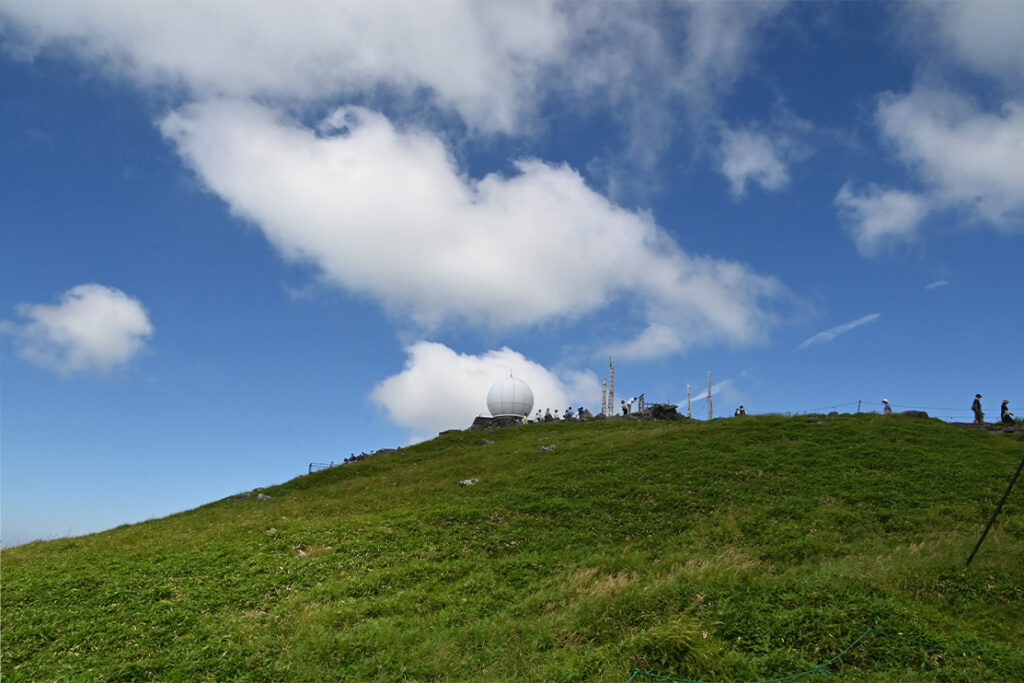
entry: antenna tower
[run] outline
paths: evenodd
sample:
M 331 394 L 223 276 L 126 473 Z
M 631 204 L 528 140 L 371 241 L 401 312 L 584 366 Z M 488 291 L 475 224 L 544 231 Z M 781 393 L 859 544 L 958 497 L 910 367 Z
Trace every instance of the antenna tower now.
M 605 414 L 611 417 L 611 415 L 615 409 L 614 400 L 614 362 L 609 358 L 610 369 L 609 390 L 608 398 L 609 412 Z
M 713 419 L 712 394 L 711 373 L 712 371 L 708 371 L 708 394 L 707 398 L 708 412 L 708 420 Z

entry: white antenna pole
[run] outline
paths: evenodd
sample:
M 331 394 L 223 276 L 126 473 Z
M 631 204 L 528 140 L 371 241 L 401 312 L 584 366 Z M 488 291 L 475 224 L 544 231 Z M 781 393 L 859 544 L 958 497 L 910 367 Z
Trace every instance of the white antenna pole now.
M 689 384 L 687 384 L 687 393 L 686 391 L 687 399 L 687 410 L 686 414 L 688 418 L 692 418 L 691 407 L 691 388 Z
M 708 409 L 708 420 L 713 419 L 712 394 L 711 372 L 712 371 L 708 371 L 708 395 L 707 399 Z
M 610 416 L 615 409 L 614 400 L 614 362 L 609 358 L 610 368 L 609 393 L 608 403 L 609 405 L 609 411 L 608 415 Z

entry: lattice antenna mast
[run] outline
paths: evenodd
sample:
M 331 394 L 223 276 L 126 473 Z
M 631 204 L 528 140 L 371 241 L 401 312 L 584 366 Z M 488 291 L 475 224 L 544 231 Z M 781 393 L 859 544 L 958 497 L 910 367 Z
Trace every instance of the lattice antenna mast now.
M 615 407 L 614 404 L 614 374 L 615 366 L 610 356 L 609 361 L 610 371 L 608 403 L 610 412 L 605 414 L 610 416 Z
M 711 375 L 711 371 L 709 369 L 708 374 L 708 393 L 707 397 L 708 413 L 708 421 L 713 419 L 712 391 Z
M 607 400 L 607 378 L 602 378 L 602 386 L 601 390 L 602 396 L 602 407 L 601 412 L 606 416 L 608 415 Z

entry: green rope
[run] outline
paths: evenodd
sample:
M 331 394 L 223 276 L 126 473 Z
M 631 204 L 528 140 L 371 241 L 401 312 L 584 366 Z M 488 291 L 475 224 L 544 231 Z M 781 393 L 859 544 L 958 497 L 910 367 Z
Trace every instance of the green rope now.
M 746 683 L 781 683 L 817 673 L 829 679 L 833 673 L 827 668 L 840 659 L 858 645 L 871 633 L 875 633 L 880 636 L 916 645 L 930 648 L 952 650 L 967 653 L 984 653 L 1014 651 L 1024 649 L 1020 647 L 1004 648 L 967 649 L 914 640 L 882 631 L 869 626 L 865 631 L 848 646 L 832 658 L 806 671 L 782 677 Z M 656 674 L 635 668 L 632 675 L 627 683 L 632 683 L 639 675 L 660 680 L 673 681 L 677 683 L 713 683 L 715 682 L 678 678 Z

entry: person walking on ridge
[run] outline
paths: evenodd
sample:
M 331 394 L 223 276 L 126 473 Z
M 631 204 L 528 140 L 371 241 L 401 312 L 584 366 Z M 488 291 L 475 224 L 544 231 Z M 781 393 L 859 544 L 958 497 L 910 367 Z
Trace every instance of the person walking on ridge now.
M 882 400 L 883 406 L 883 414 L 888 415 L 892 415 L 893 411 L 887 399 L 883 398 Z
M 1014 424 L 1014 414 L 1009 410 L 1008 406 L 1009 400 L 1003 400 L 1001 407 L 1001 419 L 1002 423 L 1011 425 Z
M 982 395 L 977 393 L 971 406 L 971 410 L 973 411 L 975 417 L 974 422 L 976 424 L 984 424 L 984 414 L 982 410 L 981 399 Z

